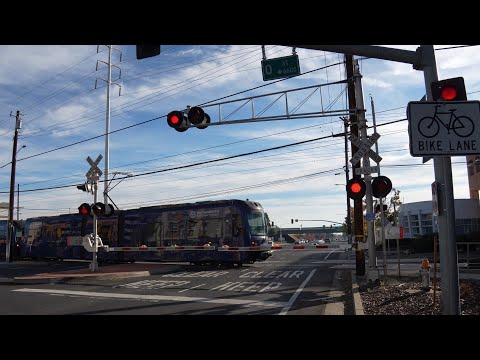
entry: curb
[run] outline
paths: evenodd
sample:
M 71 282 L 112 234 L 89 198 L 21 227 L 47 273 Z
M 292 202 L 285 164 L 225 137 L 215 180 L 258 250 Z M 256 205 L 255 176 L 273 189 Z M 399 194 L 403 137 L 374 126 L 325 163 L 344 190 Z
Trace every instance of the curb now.
M 74 279 L 97 278 L 109 279 L 118 278 L 141 277 L 149 276 L 151 275 L 149 271 L 137 271 L 133 272 L 104 273 L 72 274 L 51 274 L 28 276 L 19 277 L 15 277 L 12 279 L 7 279 L 9 280 L 8 284 L 31 284 L 54 283 L 61 282 Z M 0 278 L 0 284 L 2 284 L 2 280 L 5 278 Z
M 13 284 L 13 279 L 10 278 L 0 277 L 0 285 L 7 284 Z
M 352 289 L 354 304 L 354 315 L 365 315 L 364 312 L 363 306 L 358 288 L 358 284 L 356 278 L 355 271 L 351 271 L 352 283 Z

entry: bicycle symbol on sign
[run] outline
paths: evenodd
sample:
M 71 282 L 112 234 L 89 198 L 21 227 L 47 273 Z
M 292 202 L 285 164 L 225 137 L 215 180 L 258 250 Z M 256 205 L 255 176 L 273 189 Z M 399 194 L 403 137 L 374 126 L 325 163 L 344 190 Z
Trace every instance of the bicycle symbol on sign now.
M 442 105 L 436 105 L 434 115 L 423 117 L 418 124 L 418 129 L 421 135 L 426 138 L 433 138 L 440 132 L 440 125 L 444 126 L 449 134 L 451 129 L 459 137 L 465 138 L 470 136 L 474 131 L 475 127 L 473 122 L 468 116 L 457 116 L 453 113 L 458 109 L 451 109 L 445 112 L 438 111 L 438 108 Z M 450 118 L 447 125 L 438 117 L 438 114 L 450 114 Z

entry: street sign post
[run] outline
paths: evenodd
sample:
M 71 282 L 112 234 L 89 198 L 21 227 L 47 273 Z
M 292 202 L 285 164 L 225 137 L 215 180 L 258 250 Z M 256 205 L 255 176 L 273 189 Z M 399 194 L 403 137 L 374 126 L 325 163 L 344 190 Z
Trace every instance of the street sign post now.
M 282 57 L 262 60 L 261 64 L 262 68 L 262 72 L 263 80 L 266 81 L 289 77 L 291 76 L 300 75 L 300 69 L 298 55 L 293 55 Z
M 415 157 L 436 156 L 455 156 L 473 154 L 478 154 L 480 151 L 480 101 L 454 101 L 450 102 L 408 102 L 407 115 L 409 126 L 410 150 L 411 156 Z

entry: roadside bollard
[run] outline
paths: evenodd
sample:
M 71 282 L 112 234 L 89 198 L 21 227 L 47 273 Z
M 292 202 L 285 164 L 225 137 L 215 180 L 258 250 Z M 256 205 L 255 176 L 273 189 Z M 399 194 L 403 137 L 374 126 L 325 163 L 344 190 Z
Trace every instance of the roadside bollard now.
M 419 272 L 419 274 L 421 278 L 422 286 L 422 290 L 427 291 L 429 291 L 431 287 L 430 286 L 430 267 L 431 267 L 427 258 L 424 258 L 422 261 Z

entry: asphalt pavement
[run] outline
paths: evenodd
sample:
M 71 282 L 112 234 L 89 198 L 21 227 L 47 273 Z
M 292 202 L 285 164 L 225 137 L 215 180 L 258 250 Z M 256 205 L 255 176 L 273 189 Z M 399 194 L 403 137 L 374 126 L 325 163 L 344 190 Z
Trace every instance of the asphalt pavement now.
M 8 263 L 0 262 L 0 284 L 33 284 L 61 282 L 76 278 L 125 278 L 150 276 L 160 273 L 165 264 L 159 263 L 136 263 L 114 264 L 100 264 L 96 270 L 92 271 L 90 267 L 91 261 L 80 262 L 76 261 L 15 261 Z M 434 276 L 433 254 L 417 254 L 401 255 L 400 276 L 419 277 L 421 261 L 425 258 L 431 260 L 430 277 Z M 358 288 L 369 281 L 366 275 L 359 276 L 350 268 L 351 274 L 352 278 L 352 287 L 355 315 L 364 315 L 363 308 Z M 480 269 L 468 269 L 465 263 L 459 263 L 459 279 L 475 279 L 480 280 Z M 387 260 L 387 276 L 398 276 L 398 267 L 396 256 L 389 256 Z M 384 277 L 383 261 L 380 257 L 377 263 L 378 275 L 379 279 Z M 437 264 L 436 277 L 441 278 L 439 264 Z M 365 261 L 368 269 L 368 255 Z

